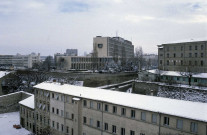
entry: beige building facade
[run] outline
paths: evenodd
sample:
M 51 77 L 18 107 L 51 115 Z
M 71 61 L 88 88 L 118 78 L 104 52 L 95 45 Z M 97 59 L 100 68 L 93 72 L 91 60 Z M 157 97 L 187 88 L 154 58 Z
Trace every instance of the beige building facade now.
M 98 53 L 97 54 L 98 57 L 105 57 L 122 58 L 133 58 L 134 56 L 134 46 L 131 41 L 126 40 L 120 37 L 104 37 L 98 36 L 93 38 L 93 50 Z
M 191 41 L 187 42 L 173 43 L 158 45 L 158 56 L 159 62 L 158 67 L 160 70 L 175 71 L 195 72 L 201 72 L 199 73 L 206 72 L 207 72 L 207 41 Z
M 34 99 L 35 107 L 34 111 L 36 134 L 40 134 L 44 131 L 48 131 L 53 134 L 58 135 L 113 135 L 111 134 L 120 135 L 172 135 L 206 135 L 207 131 L 207 119 L 206 115 L 207 105 L 203 103 L 198 103 L 157 97 L 126 93 L 100 89 L 75 86 L 49 82 L 45 82 L 35 86 L 35 94 Z M 42 122 L 41 118 L 46 118 L 46 122 Z

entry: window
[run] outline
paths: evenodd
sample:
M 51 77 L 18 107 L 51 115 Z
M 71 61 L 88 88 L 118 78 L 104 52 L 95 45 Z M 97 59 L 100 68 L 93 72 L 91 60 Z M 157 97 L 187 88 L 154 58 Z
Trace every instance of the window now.
M 121 135 L 125 135 L 125 128 L 121 128 Z
M 69 118 L 69 114 L 70 113 L 66 112 L 66 118 Z
M 197 82 L 197 80 L 198 79 L 194 78 L 194 82 Z
M 183 120 L 179 120 L 178 118 L 177 123 L 177 127 L 176 125 L 177 129 L 183 129 Z
M 198 124 L 194 122 L 191 122 L 191 127 L 190 128 L 191 132 L 197 133 L 198 129 Z
M 90 125 L 93 126 L 93 120 L 94 119 L 90 118 Z
M 54 129 L 55 124 L 54 120 L 53 122 L 52 120 L 52 126 Z
M 164 125 L 165 125 L 169 126 L 169 117 L 164 117 Z
M 169 60 L 167 60 L 167 65 L 169 65 Z
M 112 133 L 116 133 L 116 126 L 114 125 L 112 125 Z
M 202 46 L 201 44 L 201 50 L 205 49 L 204 48 L 203 44 Z
M 160 64 L 162 65 L 162 60 L 160 60 Z
M 130 135 L 135 135 L 135 131 L 130 130 Z
M 183 51 L 183 46 L 181 46 L 181 51 Z
M 167 47 L 167 51 L 169 51 L 169 47 Z
M 59 123 L 57 121 L 57 130 L 59 130 Z
M 123 108 L 121 110 L 121 115 L 125 115 L 124 116 L 126 115 L 126 110 L 127 109 Z
M 190 66 L 192 64 L 190 60 L 189 63 Z
M 195 61 L 195 66 L 197 66 L 197 61 Z
M 86 124 L 87 122 L 87 118 L 85 117 L 83 117 L 83 123 Z
M 61 110 L 61 116 L 64 117 L 64 112 L 65 111 Z
M 101 110 L 101 103 L 97 103 L 97 110 Z
M 115 106 L 113 106 L 113 113 L 117 113 L 117 107 Z
M 66 133 L 69 133 L 69 127 L 67 125 L 66 129 Z
M 192 50 L 192 46 L 189 46 L 189 50 Z
M 104 130 L 108 130 L 108 123 L 104 123 Z
M 144 133 L 140 133 L 140 135 L 146 135 Z
M 156 114 L 152 114 L 152 123 L 157 123 L 157 115 Z
M 204 56 L 202 52 L 201 55 L 202 58 Z
M 169 52 L 167 55 L 167 58 L 169 58 Z
M 174 51 L 176 51 L 176 47 L 174 47 Z
M 56 95 L 55 99 L 58 100 L 59 100 L 59 94 L 56 94 Z
M 201 61 L 201 66 L 205 65 L 204 64 L 202 60 Z
M 181 53 L 181 57 L 183 57 L 183 53 Z
M 174 53 L 174 59 L 176 57 L 176 53 Z
M 181 60 L 181 65 L 183 65 L 183 60 Z
M 90 101 L 90 108 L 93 108 L 93 101 Z
M 56 113 L 58 116 L 59 112 L 59 109 L 56 109 Z
M 64 126 L 65 125 L 61 124 L 61 131 L 64 132 Z
M 72 121 L 74 118 L 74 114 L 72 112 L 71 117 Z
M 197 57 L 197 53 L 195 53 L 195 57 Z
M 135 110 L 131 110 L 131 118 L 135 118 Z
M 174 59 L 173 64 L 174 62 L 174 67 L 176 65 L 176 61 Z
M 189 53 L 189 57 L 192 57 L 192 53 Z
M 145 112 L 141 112 L 141 120 L 145 121 L 146 119 L 146 113 Z
M 87 104 L 87 101 L 85 100 L 84 99 L 83 104 L 86 108 Z
M 54 93 L 52 93 L 52 98 L 54 98 Z
M 100 128 L 100 121 L 97 121 L 97 128 Z
M 195 50 L 197 50 L 197 44 L 195 47 Z
M 108 111 L 108 106 L 109 105 L 105 104 L 105 111 L 109 112 Z
M 61 95 L 61 101 L 64 102 L 64 95 Z
M 52 107 L 52 113 L 54 113 L 54 107 Z

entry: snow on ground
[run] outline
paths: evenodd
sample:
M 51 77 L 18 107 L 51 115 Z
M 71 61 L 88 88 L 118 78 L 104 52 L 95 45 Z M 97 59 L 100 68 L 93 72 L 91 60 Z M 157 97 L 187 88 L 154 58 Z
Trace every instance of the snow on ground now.
M 0 72 L 0 78 L 1 78 L 10 73 L 11 72 L 1 71 Z
M 19 112 L 11 112 L 13 113 L 8 113 L 0 114 L 0 135 L 28 135 L 30 132 L 28 130 L 24 129 L 25 128 L 17 129 L 13 128 L 13 125 L 16 124 L 20 124 Z

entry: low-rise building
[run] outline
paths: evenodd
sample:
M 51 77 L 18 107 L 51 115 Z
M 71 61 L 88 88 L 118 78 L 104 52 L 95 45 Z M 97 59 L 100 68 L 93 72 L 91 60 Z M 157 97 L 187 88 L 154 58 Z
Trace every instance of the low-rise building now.
M 195 102 L 186 101 L 164 98 L 149 96 L 127 93 L 114 91 L 95 88 L 82 87 L 65 84 L 48 82 L 44 82 L 35 86 L 35 96 L 34 100 L 36 133 L 39 134 L 47 129 L 54 134 L 59 135 L 109 135 L 113 134 L 128 135 L 151 135 L 174 134 L 197 135 L 206 135 L 207 129 L 207 117 L 206 113 L 207 109 L 207 104 Z M 49 126 L 49 128 L 45 127 Z
M 38 54 L 32 53 L 28 55 L 23 55 L 19 54 L 15 55 L 0 55 L 0 67 L 11 69 L 15 68 L 19 69 L 18 68 L 22 69 L 23 68 L 32 68 L 33 64 L 39 62 L 40 62 L 40 54 Z

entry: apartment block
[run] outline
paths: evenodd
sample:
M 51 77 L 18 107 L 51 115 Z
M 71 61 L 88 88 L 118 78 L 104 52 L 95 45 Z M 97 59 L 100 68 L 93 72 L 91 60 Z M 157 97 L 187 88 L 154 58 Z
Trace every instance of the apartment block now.
M 202 73 L 207 72 L 207 41 L 205 40 L 203 41 L 192 41 L 176 43 L 173 43 L 158 45 L 158 54 L 159 64 L 158 68 L 161 70 L 173 71 L 198 72 Z
M 19 54 L 15 55 L 0 55 L 0 67 L 11 68 L 32 68 L 33 64 L 33 63 L 38 62 L 40 62 L 40 54 L 30 53 L 32 54 L 27 55 L 23 55 Z
M 125 40 L 124 38 L 118 37 L 104 37 L 98 36 L 93 38 L 93 50 L 98 53 L 97 54 L 98 57 L 110 57 L 108 56 L 115 58 L 133 58 L 134 56 L 134 46 L 131 41 Z
M 94 88 L 75 86 L 51 82 L 45 82 L 35 86 L 34 109 L 35 115 L 36 135 L 46 131 L 58 135 L 110 135 L 114 134 L 119 135 L 164 135 L 162 134 L 206 135 L 207 129 L 207 115 L 206 117 L 207 104 L 203 103 L 194 102 L 171 99 L 158 97 L 141 95 Z M 43 117 L 49 122 L 43 122 Z

